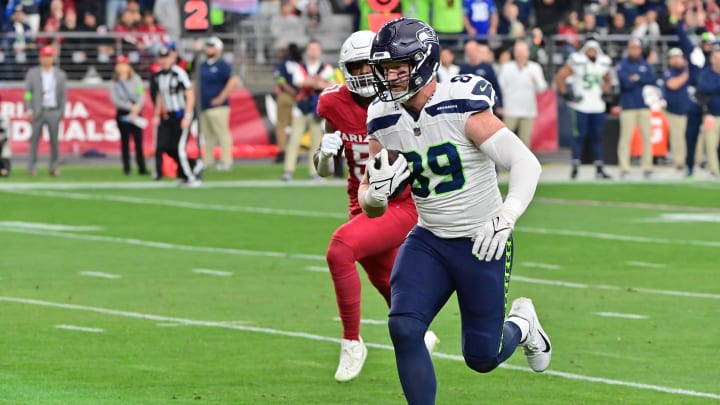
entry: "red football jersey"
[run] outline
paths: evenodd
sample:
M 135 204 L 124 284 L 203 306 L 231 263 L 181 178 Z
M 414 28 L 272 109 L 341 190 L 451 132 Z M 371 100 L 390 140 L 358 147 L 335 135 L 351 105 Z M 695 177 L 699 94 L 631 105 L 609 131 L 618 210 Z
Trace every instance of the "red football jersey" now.
M 325 89 L 321 94 L 317 107 L 317 115 L 327 120 L 334 128 L 340 132 L 343 140 L 343 149 L 349 168 L 347 192 L 349 196 L 349 208 L 351 216 L 361 214 L 362 210 L 358 201 L 358 188 L 364 174 L 366 162 L 369 156 L 369 149 L 367 141 L 367 109 L 356 102 L 348 88 L 344 85 L 335 85 Z M 410 198 L 409 188 L 396 199 L 403 199 Z

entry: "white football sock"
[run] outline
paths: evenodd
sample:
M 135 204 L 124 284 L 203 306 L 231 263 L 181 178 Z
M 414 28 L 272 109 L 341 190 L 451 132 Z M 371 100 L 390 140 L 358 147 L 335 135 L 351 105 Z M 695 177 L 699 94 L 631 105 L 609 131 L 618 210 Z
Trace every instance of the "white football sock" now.
M 517 325 L 519 328 L 521 332 L 521 337 L 520 342 L 523 343 L 525 342 L 528 336 L 530 326 L 528 321 L 524 319 L 514 316 L 512 317 L 508 318 L 507 321 L 511 322 Z

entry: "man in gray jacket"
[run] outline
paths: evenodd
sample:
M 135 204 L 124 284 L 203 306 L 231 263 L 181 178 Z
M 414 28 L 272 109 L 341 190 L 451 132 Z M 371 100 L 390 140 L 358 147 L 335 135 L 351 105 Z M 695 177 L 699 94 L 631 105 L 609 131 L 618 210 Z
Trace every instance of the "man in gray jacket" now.
M 54 66 L 55 49 L 50 46 L 44 46 L 39 52 L 40 66 L 31 68 L 27 73 L 25 80 L 25 104 L 26 116 L 32 124 L 32 135 L 30 141 L 29 175 L 33 177 L 37 174 L 36 170 L 37 152 L 43 126 L 47 125 L 51 147 L 50 168 L 50 175 L 54 177 L 59 176 L 58 162 L 59 158 L 59 125 L 63 115 L 67 98 L 66 89 L 66 73 L 61 69 Z

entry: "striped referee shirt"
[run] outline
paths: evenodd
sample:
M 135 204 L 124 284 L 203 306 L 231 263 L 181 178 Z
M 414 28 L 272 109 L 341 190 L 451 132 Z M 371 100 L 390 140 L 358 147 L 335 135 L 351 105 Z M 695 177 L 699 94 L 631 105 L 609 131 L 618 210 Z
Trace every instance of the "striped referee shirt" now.
M 173 65 L 168 71 L 161 71 L 156 75 L 157 88 L 162 98 L 165 107 L 168 113 L 173 113 L 184 112 L 186 101 L 184 92 L 188 89 L 192 89 L 192 84 L 186 71 L 177 65 Z M 191 114 L 193 112 L 187 112 Z

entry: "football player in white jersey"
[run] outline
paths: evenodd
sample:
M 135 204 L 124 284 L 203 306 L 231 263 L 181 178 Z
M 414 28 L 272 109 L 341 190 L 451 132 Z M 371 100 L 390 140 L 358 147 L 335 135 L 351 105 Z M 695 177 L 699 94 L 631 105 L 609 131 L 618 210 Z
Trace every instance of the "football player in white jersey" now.
M 462 349 L 467 365 L 480 373 L 489 372 L 512 355 L 518 346 L 522 346 L 533 371 L 544 371 L 550 363 L 551 343 L 541 326 L 531 300 L 520 297 L 513 302 L 509 315 L 505 317 L 507 291 L 512 264 L 513 244 L 511 234 L 516 221 L 531 201 L 541 172 L 540 164 L 532 153 L 493 113 L 494 91 L 491 84 L 480 76 L 460 75 L 440 84 L 434 79 L 439 59 L 439 40 L 433 29 L 419 19 L 400 18 L 387 23 L 378 32 L 373 43 L 370 61 L 379 97 L 368 109 L 368 142 L 371 155 L 379 154 L 379 164 L 369 163 L 359 189 L 359 201 L 367 216 L 381 216 L 387 208 L 388 198 L 408 175 L 420 222 L 410 233 L 398 253 L 391 278 L 391 301 L 389 328 L 394 347 L 399 378 L 409 404 L 431 404 L 435 402 L 436 382 L 432 362 L 422 339 L 428 326 L 453 293 L 457 293 L 462 322 Z M 495 163 L 510 171 L 509 190 L 504 202 L 498 188 Z M 388 159 L 388 149 L 402 152 L 392 164 Z
M 604 164 L 603 160 L 602 139 L 605 117 L 606 106 L 602 94 L 608 94 L 611 89 L 612 60 L 603 53 L 598 42 L 594 40 L 588 40 L 580 50 L 571 54 L 568 58 L 566 63 L 558 72 L 555 79 L 559 93 L 568 101 L 575 127 L 573 131 L 574 139 L 572 154 L 572 162 L 571 179 L 577 179 L 583 148 L 586 138 L 590 136 L 597 179 L 611 179 L 603 170 Z

